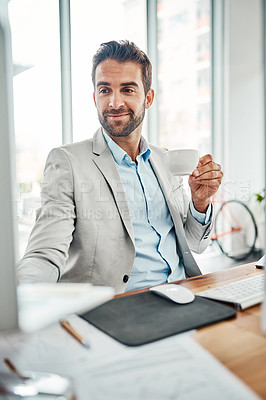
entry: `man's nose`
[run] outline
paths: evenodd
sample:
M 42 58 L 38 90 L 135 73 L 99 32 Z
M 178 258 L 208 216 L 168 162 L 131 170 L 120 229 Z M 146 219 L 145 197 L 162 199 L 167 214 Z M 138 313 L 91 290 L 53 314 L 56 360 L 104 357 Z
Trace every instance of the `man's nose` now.
M 109 107 L 111 107 L 115 109 L 118 109 L 124 106 L 124 102 L 122 94 L 119 92 L 113 92 L 110 97 L 109 102 Z

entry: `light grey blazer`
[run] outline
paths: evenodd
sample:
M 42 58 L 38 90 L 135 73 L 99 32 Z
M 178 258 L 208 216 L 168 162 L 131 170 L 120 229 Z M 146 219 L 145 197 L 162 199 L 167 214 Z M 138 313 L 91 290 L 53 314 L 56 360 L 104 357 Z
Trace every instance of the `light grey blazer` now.
M 37 210 L 36 222 L 31 234 L 25 255 L 18 265 L 17 274 L 19 282 L 39 281 L 46 282 L 90 282 L 95 285 L 108 285 L 114 287 L 117 293 L 125 291 L 127 277 L 130 276 L 135 256 L 134 235 L 126 197 L 115 162 L 100 128 L 90 140 L 63 146 L 52 150 L 47 159 L 42 187 L 42 207 Z M 191 254 L 190 249 L 197 253 L 201 252 L 208 246 L 211 224 L 203 226 L 192 217 L 188 206 L 189 200 L 182 186 L 182 179 L 172 176 L 166 168 L 163 158 L 164 149 L 151 145 L 150 160 L 166 200 L 175 225 L 179 256 L 182 257 L 187 275 L 191 276 L 201 274 Z

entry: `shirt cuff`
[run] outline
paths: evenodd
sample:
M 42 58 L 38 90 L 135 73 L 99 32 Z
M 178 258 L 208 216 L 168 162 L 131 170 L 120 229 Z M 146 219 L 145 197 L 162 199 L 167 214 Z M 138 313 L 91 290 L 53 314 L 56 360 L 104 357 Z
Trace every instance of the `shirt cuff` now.
M 190 200 L 190 206 L 189 204 L 191 214 L 197 221 L 203 225 L 206 225 L 210 223 L 212 214 L 212 203 L 210 203 L 206 211 L 206 213 L 202 213 L 198 212 L 195 208 L 192 200 Z

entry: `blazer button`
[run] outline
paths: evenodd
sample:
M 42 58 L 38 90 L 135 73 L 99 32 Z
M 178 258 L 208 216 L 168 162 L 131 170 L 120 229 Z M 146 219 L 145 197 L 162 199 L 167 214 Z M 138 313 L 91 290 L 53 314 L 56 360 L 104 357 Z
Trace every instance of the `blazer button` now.
M 129 279 L 129 276 L 128 275 L 124 275 L 123 280 L 124 283 L 127 283 Z

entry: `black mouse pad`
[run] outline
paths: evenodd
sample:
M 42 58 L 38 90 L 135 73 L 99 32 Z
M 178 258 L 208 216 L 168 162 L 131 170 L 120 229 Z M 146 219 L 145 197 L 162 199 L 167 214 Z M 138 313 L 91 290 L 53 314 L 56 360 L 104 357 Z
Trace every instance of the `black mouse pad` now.
M 164 338 L 189 330 L 198 328 L 236 316 L 236 311 L 232 308 L 214 301 L 197 296 L 192 303 L 182 305 L 174 303 L 151 292 L 145 292 L 132 295 L 113 299 L 98 307 L 80 316 L 96 327 L 120 342 L 130 346 L 134 346 L 144 344 Z

